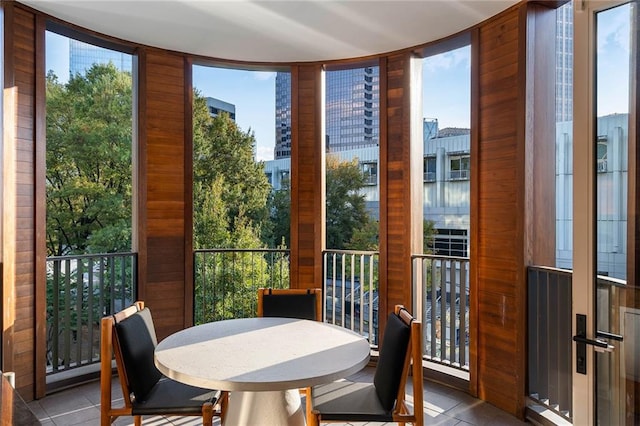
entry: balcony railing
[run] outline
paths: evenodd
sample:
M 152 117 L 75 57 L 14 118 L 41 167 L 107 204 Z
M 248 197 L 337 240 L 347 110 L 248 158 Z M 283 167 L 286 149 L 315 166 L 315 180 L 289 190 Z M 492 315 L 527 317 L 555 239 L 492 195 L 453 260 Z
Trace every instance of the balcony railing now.
M 572 318 L 571 320 L 572 276 L 571 271 L 554 268 L 531 266 L 527 270 L 528 304 L 528 396 L 567 419 L 571 421 L 572 405 L 572 363 L 571 348 Z
M 325 299 L 323 316 L 327 322 L 348 328 L 368 338 L 370 344 L 374 347 L 378 345 L 378 252 L 370 251 L 338 250 L 324 250 L 323 255 L 323 280 L 325 287 L 323 291 Z
M 95 254 L 55 257 L 50 257 L 46 259 L 47 287 L 47 373 L 49 375 L 99 362 L 100 348 L 100 318 L 118 311 L 129 305 L 136 299 L 137 257 L 135 253 L 117 253 L 115 254 Z
M 257 303 L 257 289 L 261 287 L 280 288 L 289 288 L 290 284 L 289 275 L 289 250 L 277 249 L 203 249 L 194 251 L 194 323 L 198 324 L 227 319 L 252 317 L 256 315 Z
M 137 256 L 133 253 L 57 257 L 47 258 L 47 353 L 49 374 L 99 362 L 99 323 L 102 316 L 114 313 L 131 304 L 136 298 Z M 289 250 L 275 249 L 208 249 L 194 251 L 194 324 L 233 318 L 251 317 L 256 315 L 257 289 L 261 287 L 289 288 Z M 425 255 L 415 255 L 413 259 L 413 277 L 420 277 L 425 335 L 424 358 L 468 371 L 468 259 Z M 368 338 L 374 348 L 378 343 L 378 279 L 379 253 L 374 251 L 326 250 L 323 254 L 323 315 L 326 321 L 352 330 Z
M 424 340 L 424 359 L 468 372 L 469 368 L 469 259 L 461 257 L 452 257 L 429 255 L 412 255 L 412 274 L 414 281 L 414 288 L 421 288 L 422 300 L 421 299 Z

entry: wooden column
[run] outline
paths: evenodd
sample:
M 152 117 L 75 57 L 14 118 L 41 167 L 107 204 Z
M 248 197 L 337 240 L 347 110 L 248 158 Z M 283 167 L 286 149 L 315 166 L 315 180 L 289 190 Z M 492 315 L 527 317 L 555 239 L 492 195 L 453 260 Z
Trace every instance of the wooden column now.
M 413 306 L 412 293 L 411 254 L 422 252 L 423 218 L 422 139 L 418 137 L 411 137 L 412 110 L 415 99 L 412 95 L 412 62 L 410 53 L 401 53 L 382 58 L 380 62 L 380 214 L 379 323 L 380 330 L 384 330 L 387 313 L 392 311 L 396 303 L 409 307 Z
M 291 152 L 291 260 L 290 276 L 292 288 L 322 288 L 322 252 L 326 246 L 325 225 L 326 210 L 324 193 L 325 188 L 324 98 L 322 65 L 298 65 L 291 68 L 292 141 Z
M 136 213 L 137 233 L 133 250 L 138 252 L 139 296 L 153 311 L 156 329 L 159 339 L 185 327 L 187 314 L 186 287 L 185 279 L 186 257 L 192 255 L 185 250 L 187 216 L 192 214 L 187 208 L 190 203 L 185 198 L 191 194 L 191 179 L 187 174 L 185 165 L 186 157 L 191 151 L 190 142 L 186 140 L 186 124 L 192 120 L 184 118 L 192 112 L 186 106 L 185 59 L 180 55 L 150 49 L 139 52 L 138 105 L 138 168 L 136 176 L 138 196 Z
M 37 71 L 41 70 L 44 57 L 41 43 L 37 43 L 38 33 L 35 14 L 16 7 L 13 3 L 3 3 L 4 35 L 4 101 L 2 155 L 2 310 L 2 371 L 16 371 L 16 387 L 23 398 L 28 401 L 36 396 L 36 376 L 35 372 L 36 356 L 35 337 L 37 326 L 44 327 L 44 313 L 36 316 L 36 222 L 41 223 L 35 216 L 44 214 L 42 200 L 36 201 L 36 150 L 44 148 L 36 145 L 36 131 L 42 137 L 42 127 L 36 128 L 36 112 L 38 101 L 42 109 L 44 100 L 36 98 L 38 91 L 43 95 L 42 86 L 36 87 Z M 39 37 L 45 37 L 41 27 Z M 39 165 L 43 158 L 38 157 Z M 44 80 L 44 73 L 39 77 Z
M 471 223 L 472 233 L 471 259 L 472 299 L 471 325 L 475 342 L 471 349 L 471 392 L 496 406 L 524 419 L 526 374 L 527 298 L 526 267 L 534 262 L 553 266 L 555 261 L 555 63 L 549 52 L 555 49 L 555 18 L 554 11 L 533 3 L 511 8 L 478 28 L 474 77 L 478 81 L 473 85 L 475 116 L 472 142 L 473 170 Z

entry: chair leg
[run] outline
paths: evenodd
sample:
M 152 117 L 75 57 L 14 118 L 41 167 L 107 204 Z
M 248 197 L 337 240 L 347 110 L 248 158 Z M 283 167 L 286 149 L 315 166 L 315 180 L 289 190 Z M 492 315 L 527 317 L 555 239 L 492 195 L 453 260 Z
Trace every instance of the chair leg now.
M 208 402 L 202 405 L 202 422 L 203 426 L 212 426 L 213 422 L 213 404 L 210 402 Z
M 134 416 L 134 425 L 137 426 L 142 426 L 142 416 L 140 415 L 136 416 Z

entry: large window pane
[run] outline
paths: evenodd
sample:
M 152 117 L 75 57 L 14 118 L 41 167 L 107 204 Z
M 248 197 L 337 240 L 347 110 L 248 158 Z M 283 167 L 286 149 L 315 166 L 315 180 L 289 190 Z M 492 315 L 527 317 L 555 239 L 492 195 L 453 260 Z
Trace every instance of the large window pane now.
M 259 287 L 289 287 L 288 251 L 290 219 L 289 158 L 274 161 L 274 154 L 290 149 L 290 108 L 277 102 L 290 105 L 290 87 L 278 86 L 276 82 L 288 81 L 288 73 L 280 73 L 200 66 L 193 66 L 194 100 L 193 109 L 193 239 L 195 254 L 195 323 L 230 318 L 256 316 L 256 292 Z
M 424 58 L 422 66 L 423 72 L 423 94 L 424 208 L 425 231 L 424 242 L 424 252 L 440 255 L 468 257 L 468 240 L 470 233 L 470 90 L 470 45 Z
M 364 67 L 326 72 L 326 137 L 327 165 L 326 174 L 327 226 L 327 249 L 377 250 L 378 243 L 379 193 L 378 171 L 379 167 L 379 67 Z

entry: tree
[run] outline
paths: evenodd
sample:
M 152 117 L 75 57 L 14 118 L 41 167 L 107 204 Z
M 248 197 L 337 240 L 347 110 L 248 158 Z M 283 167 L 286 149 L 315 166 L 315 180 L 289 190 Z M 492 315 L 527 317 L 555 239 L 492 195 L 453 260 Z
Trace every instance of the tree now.
M 239 234 L 240 228 L 247 226 L 254 230 L 258 238 L 249 245 L 260 246 L 259 237 L 267 217 L 266 205 L 270 187 L 264 171 L 264 163 L 254 161 L 255 139 L 251 131 L 243 132 L 226 112 L 211 118 L 206 105 L 206 99 L 195 90 L 193 106 L 193 168 L 194 190 L 193 198 L 194 206 L 194 248 L 237 247 L 240 242 Z M 217 230 L 214 234 L 203 232 L 205 226 Z
M 289 180 L 285 179 L 282 183 L 281 189 L 276 191 L 271 191 L 268 201 L 269 220 L 265 229 L 264 240 L 268 247 L 290 247 L 290 212 L 291 196 Z
M 265 231 L 267 216 L 267 202 L 270 186 L 264 172 L 264 165 L 254 161 L 255 138 L 250 130 L 244 133 L 226 113 L 211 118 L 204 98 L 195 90 L 193 109 L 193 207 L 194 249 L 234 248 L 232 252 L 222 252 L 197 258 L 195 267 L 196 275 L 196 323 L 245 316 L 255 312 L 256 289 L 267 284 L 270 273 L 266 259 L 252 252 L 241 252 L 236 249 L 258 249 L 264 247 L 260 237 Z
M 358 229 L 367 227 L 371 217 L 366 210 L 365 196 L 359 192 L 364 187 L 365 181 L 364 175 L 360 169 L 357 158 L 351 161 L 340 161 L 337 157 L 329 155 L 327 159 L 326 170 L 326 223 L 327 249 L 345 249 Z
M 423 221 L 423 254 L 433 254 L 434 250 L 434 244 L 436 231 L 435 228 L 435 222 L 431 220 L 425 219 Z
M 46 99 L 47 116 L 46 121 L 47 151 L 46 156 L 46 195 L 47 217 L 46 237 L 48 255 L 53 256 L 82 253 L 105 253 L 131 250 L 131 219 L 132 191 L 131 187 L 132 115 L 132 89 L 131 74 L 117 70 L 112 64 L 104 65 L 95 64 L 83 75 L 73 75 L 67 84 L 61 84 L 51 71 L 47 76 Z

